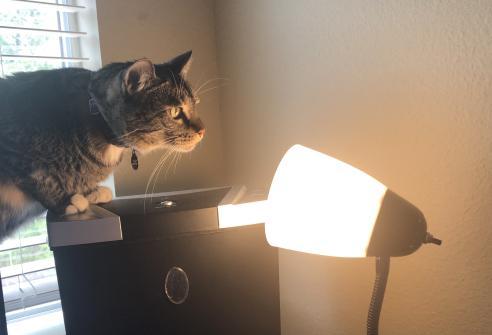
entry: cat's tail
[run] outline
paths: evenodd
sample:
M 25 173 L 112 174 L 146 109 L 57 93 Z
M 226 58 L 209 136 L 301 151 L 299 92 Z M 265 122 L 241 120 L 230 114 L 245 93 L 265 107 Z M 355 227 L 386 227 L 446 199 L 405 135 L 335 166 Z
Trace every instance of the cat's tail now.
M 25 223 L 42 214 L 45 210 L 43 206 L 39 203 L 34 201 L 21 208 L 15 207 L 10 203 L 6 201 L 3 201 L 0 196 L 0 243 L 5 239 L 12 235 L 17 229 Z

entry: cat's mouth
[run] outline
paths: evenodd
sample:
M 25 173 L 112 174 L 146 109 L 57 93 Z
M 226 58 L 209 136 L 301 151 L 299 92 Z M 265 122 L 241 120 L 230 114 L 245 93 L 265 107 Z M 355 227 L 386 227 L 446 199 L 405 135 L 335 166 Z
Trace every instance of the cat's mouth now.
M 177 143 L 171 144 L 166 144 L 164 145 L 160 144 L 156 144 L 150 145 L 146 143 L 139 143 L 133 147 L 141 154 L 146 154 L 154 150 L 164 148 L 177 152 L 185 153 L 193 151 L 197 145 L 200 141 L 196 141 L 194 142 L 185 143 L 175 144 Z
M 190 152 L 196 147 L 196 144 L 191 144 L 189 145 L 183 145 L 175 146 L 174 145 L 173 150 L 177 152 L 181 152 L 185 153 Z
M 204 132 L 205 131 L 201 131 L 193 136 L 192 138 L 187 141 L 185 141 L 181 143 L 174 143 L 173 146 L 173 150 L 177 152 L 184 152 L 182 153 L 190 152 L 195 149 L 195 148 L 199 142 L 200 143 L 203 138 Z

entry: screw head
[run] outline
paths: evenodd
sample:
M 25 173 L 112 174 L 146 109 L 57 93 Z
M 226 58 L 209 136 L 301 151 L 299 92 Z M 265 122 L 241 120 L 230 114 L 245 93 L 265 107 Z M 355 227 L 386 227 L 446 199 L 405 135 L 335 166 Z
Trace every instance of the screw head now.
M 169 208 L 174 207 L 178 204 L 175 201 L 171 200 L 164 200 L 157 203 L 156 202 L 155 208 Z

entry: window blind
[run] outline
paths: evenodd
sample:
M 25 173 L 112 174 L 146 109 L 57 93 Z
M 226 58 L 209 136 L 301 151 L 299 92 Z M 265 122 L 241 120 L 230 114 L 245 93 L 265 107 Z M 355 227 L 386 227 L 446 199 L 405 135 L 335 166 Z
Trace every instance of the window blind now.
M 95 0 L 76 1 L 62 0 L 33 1 L 27 0 L 0 0 L 0 72 L 0 76 L 5 77 L 17 72 L 66 67 L 81 67 L 94 68 L 100 66 L 100 58 L 95 5 Z M 6 311 L 18 310 L 59 299 L 59 295 L 53 256 L 47 244 L 47 237 L 45 217 L 39 217 L 23 227 L 12 237 L 0 244 L 0 268 Z

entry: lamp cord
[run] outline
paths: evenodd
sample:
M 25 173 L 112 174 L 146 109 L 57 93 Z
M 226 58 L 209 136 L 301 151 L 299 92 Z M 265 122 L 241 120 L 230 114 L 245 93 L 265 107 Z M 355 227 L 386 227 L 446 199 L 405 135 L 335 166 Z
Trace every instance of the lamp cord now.
M 367 322 L 367 335 L 378 335 L 379 321 L 380 314 L 384 297 L 389 271 L 390 263 L 390 257 L 386 256 L 382 257 L 376 257 L 376 278 L 374 284 L 371 301 L 369 307 Z

